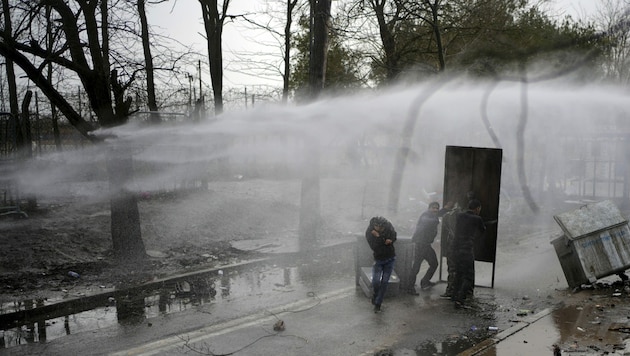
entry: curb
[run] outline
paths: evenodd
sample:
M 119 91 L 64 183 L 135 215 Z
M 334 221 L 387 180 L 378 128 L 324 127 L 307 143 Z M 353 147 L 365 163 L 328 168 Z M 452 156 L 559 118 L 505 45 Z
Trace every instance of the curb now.
M 474 346 L 458 354 L 458 356 L 472 356 L 477 355 L 511 336 L 512 336 L 546 316 L 552 313 L 556 308 L 547 308 L 525 319 L 520 323 L 500 332 L 493 337 L 489 338 Z

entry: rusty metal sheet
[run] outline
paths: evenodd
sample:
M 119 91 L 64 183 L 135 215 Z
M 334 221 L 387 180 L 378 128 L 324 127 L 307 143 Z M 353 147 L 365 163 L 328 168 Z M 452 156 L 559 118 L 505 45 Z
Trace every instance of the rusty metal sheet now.
M 606 229 L 623 224 L 628 222 L 621 214 L 617 206 L 611 200 L 607 200 L 597 203 L 584 205 L 579 208 L 572 211 L 555 215 L 554 218 L 563 230 L 566 236 L 571 239 L 575 239 Z
M 502 150 L 494 148 L 451 146 L 446 146 L 445 157 L 444 186 L 444 202 L 451 202 L 456 203 L 466 211 L 469 199 L 468 193 L 472 192 L 475 198 L 480 200 L 482 205 L 481 216 L 487 222 L 485 237 L 475 240 L 474 252 L 475 260 L 485 262 L 495 262 L 497 245 L 502 161 Z M 445 239 L 449 232 L 442 231 L 442 247 L 449 245 Z M 442 256 L 446 256 L 446 251 L 441 251 Z

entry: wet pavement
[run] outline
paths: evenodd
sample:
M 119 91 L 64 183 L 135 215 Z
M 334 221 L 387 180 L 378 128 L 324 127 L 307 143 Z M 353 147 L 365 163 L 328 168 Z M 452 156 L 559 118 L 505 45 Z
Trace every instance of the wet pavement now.
M 355 282 L 354 243 L 350 241 L 304 254 L 291 251 L 279 251 L 269 259 L 182 275 L 175 279 L 159 280 L 128 290 L 107 290 L 84 298 L 67 301 L 64 308 L 37 309 L 57 301 L 22 301 L 2 306 L 0 354 L 15 355 L 190 355 L 457 355 L 552 355 L 555 344 L 567 355 L 624 354 L 626 337 L 630 331 L 630 304 L 627 290 L 612 287 L 572 292 L 568 288 L 550 240 L 550 231 L 541 231 L 524 237 L 519 243 L 499 247 L 494 279 L 492 265 L 481 263 L 477 267 L 475 298 L 468 309 L 455 309 L 450 301 L 439 297 L 446 286 L 442 283 L 416 297 L 401 293 L 385 300 L 382 313 L 375 314 L 367 297 Z M 17 308 L 19 313 L 6 315 Z M 271 247 L 261 242 L 258 246 Z
M 590 305 L 584 307 L 572 305 L 570 306 L 544 310 L 515 326 L 487 339 L 465 351 L 462 355 L 480 355 L 484 356 L 501 355 L 554 355 L 554 349 L 572 355 L 627 355 L 629 350 L 628 331 L 629 324 L 625 322 L 618 323 L 610 320 L 604 320 L 592 312 L 596 310 L 601 310 L 600 306 Z M 623 319 L 627 319 L 627 308 L 623 308 Z

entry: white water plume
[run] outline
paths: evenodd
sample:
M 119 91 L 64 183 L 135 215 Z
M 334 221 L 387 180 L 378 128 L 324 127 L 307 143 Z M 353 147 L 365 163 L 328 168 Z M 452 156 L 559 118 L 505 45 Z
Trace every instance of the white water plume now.
M 153 125 L 136 122 L 96 133 L 110 138 L 105 143 L 80 150 L 46 155 L 36 159 L 36 169 L 21 169 L 19 179 L 23 191 L 43 196 L 61 182 L 71 182 L 87 176 L 87 180 L 107 180 L 102 166 L 106 151 L 113 147 L 119 152 L 131 152 L 139 171 L 131 188 L 141 190 L 157 189 L 169 182 L 180 180 L 219 176 L 224 173 L 241 177 L 270 176 L 276 179 L 299 178 L 305 166 L 313 163 L 305 160 L 304 142 L 318 142 L 322 176 L 348 176 L 368 179 L 377 173 L 380 179 L 386 181 L 391 177 L 395 155 L 400 146 L 405 123 L 411 116 L 416 120 L 403 184 L 410 191 L 441 191 L 444 153 L 446 145 L 485 147 L 496 147 L 483 122 L 482 99 L 487 90 L 492 90 L 487 105 L 487 116 L 504 152 L 504 177 L 515 169 L 517 127 L 523 104 L 527 106 L 527 124 L 525 128 L 525 159 L 528 177 L 535 174 L 536 162 L 543 157 L 551 162 L 569 159 L 570 154 L 560 140 L 567 137 L 580 137 L 604 131 L 614 131 L 630 112 L 630 102 L 624 89 L 611 86 L 586 85 L 579 87 L 550 82 L 527 84 L 527 102 L 522 102 L 521 83 L 504 83 L 492 86 L 482 83 L 454 81 L 440 85 L 426 84 L 325 99 L 309 105 L 267 105 L 243 111 L 227 112 L 217 118 L 194 123 L 168 123 Z M 412 110 L 412 105 L 419 97 L 424 101 L 417 111 Z

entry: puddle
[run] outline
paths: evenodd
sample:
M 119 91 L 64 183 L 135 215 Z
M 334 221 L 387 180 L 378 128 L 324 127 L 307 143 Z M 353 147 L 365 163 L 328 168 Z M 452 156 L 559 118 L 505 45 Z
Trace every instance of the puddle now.
M 476 331 L 466 330 L 466 326 L 462 324 L 463 332 L 452 335 L 445 335 L 441 338 L 425 340 L 413 347 L 414 355 L 465 355 L 502 356 L 525 355 L 554 355 L 554 344 L 560 348 L 561 354 L 580 355 L 629 354 L 630 346 L 630 298 L 627 285 L 616 280 L 613 284 L 598 284 L 597 289 L 580 292 L 586 294 L 573 299 L 570 305 L 560 306 L 556 303 L 560 300 L 539 294 L 531 297 L 501 293 L 495 295 L 496 290 L 475 289 L 476 310 L 470 310 L 470 323 L 476 325 Z M 527 315 L 519 315 L 523 311 L 527 311 Z M 488 330 L 489 326 L 496 330 Z
M 150 326 L 152 318 L 194 309 L 211 303 L 218 313 L 227 313 L 237 305 L 257 306 L 281 303 L 297 295 L 305 295 L 312 290 L 319 290 L 318 282 L 312 278 L 323 267 L 320 261 L 314 260 L 307 263 L 292 264 L 286 261 L 279 266 L 267 261 L 235 268 L 228 268 L 163 282 L 150 287 L 144 286 L 122 291 L 115 291 L 68 301 L 57 301 L 31 300 L 0 304 L 0 350 L 30 343 L 44 343 L 73 333 L 95 331 L 106 328 L 122 328 L 126 326 L 146 323 Z M 348 276 L 340 277 L 337 282 L 336 276 L 326 280 L 327 286 L 336 288 L 347 284 Z M 352 266 L 340 266 L 339 271 L 352 271 Z
M 419 346 L 415 351 L 415 355 L 421 356 L 436 355 L 456 355 L 470 348 L 480 342 L 492 336 L 494 333 L 483 331 L 475 333 L 468 333 L 464 335 L 453 336 L 444 341 L 438 342 L 427 341 Z
M 552 314 L 555 329 L 559 335 L 555 342 L 566 352 L 594 352 L 598 354 L 608 354 L 624 348 L 624 340 L 630 335 L 626 330 L 630 330 L 630 324 L 627 316 L 630 309 L 627 305 L 615 305 L 616 298 L 605 298 L 600 305 L 596 302 L 580 307 L 568 307 L 557 310 Z
M 582 355 L 591 355 L 614 354 L 625 349 L 624 340 L 628 337 L 630 329 L 627 316 L 628 308 L 610 305 L 599 305 L 594 303 L 583 306 L 570 306 L 558 309 L 543 317 L 521 331 L 478 354 L 484 356 L 523 355 L 553 354 L 554 345 L 560 348 L 561 354 Z
M 413 355 L 423 356 L 436 355 L 457 355 L 490 338 L 497 334 L 497 315 L 503 312 L 495 295 L 493 290 L 476 287 L 475 302 L 471 304 L 470 309 L 464 309 L 460 310 L 456 313 L 463 317 L 469 325 L 467 330 L 459 334 L 453 334 L 444 338 L 443 340 L 428 340 L 421 343 L 415 348 Z M 452 304 L 447 304 L 448 310 L 452 309 Z

